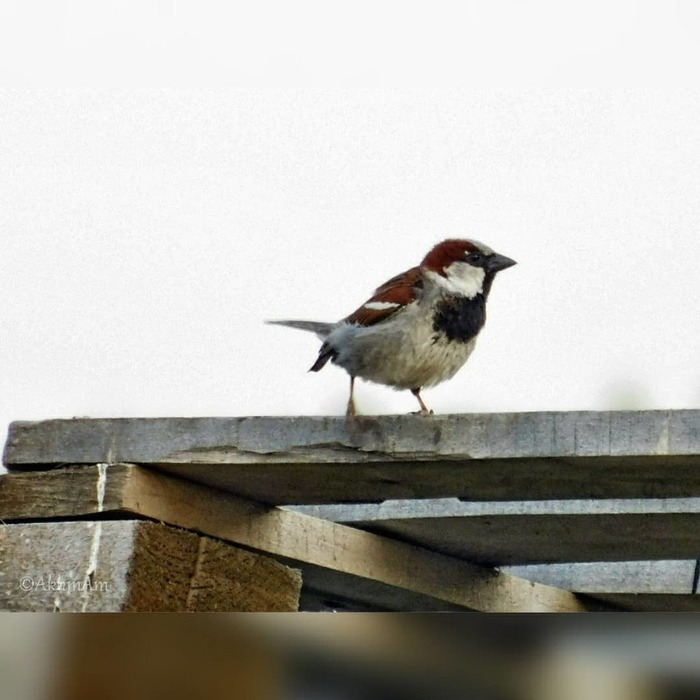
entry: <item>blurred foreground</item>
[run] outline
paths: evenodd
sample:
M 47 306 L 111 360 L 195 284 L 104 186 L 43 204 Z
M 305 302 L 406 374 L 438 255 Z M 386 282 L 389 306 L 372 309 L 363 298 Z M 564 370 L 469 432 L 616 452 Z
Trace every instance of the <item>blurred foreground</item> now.
M 700 684 L 700 637 L 691 618 L 607 616 L 563 617 L 449 615 L 343 614 L 314 615 L 82 616 L 17 615 L 3 615 L 0 625 L 0 678 L 3 700 L 71 700 L 81 698 L 228 698 L 298 700 L 448 700 L 459 698 L 518 700 L 654 700 L 696 697 Z

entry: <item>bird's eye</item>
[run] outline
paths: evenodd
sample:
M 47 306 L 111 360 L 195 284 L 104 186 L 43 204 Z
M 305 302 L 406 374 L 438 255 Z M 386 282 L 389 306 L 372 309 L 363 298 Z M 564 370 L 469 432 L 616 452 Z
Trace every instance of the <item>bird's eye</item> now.
M 467 257 L 467 261 L 472 264 L 477 264 L 481 262 L 483 258 L 482 254 L 479 252 L 474 252 L 470 253 Z

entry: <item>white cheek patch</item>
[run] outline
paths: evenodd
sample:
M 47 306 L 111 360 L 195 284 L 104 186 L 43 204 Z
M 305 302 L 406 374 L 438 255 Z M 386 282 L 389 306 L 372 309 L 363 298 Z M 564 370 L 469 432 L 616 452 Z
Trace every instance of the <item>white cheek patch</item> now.
M 472 298 L 483 291 L 483 284 L 485 277 L 485 272 L 483 268 L 473 266 L 465 262 L 454 262 L 446 268 L 444 277 L 432 271 L 427 271 L 430 278 L 442 288 L 447 291 L 464 296 L 468 298 Z
M 388 302 L 367 302 L 364 306 L 365 309 L 379 311 L 397 308 L 402 305 L 398 303 Z

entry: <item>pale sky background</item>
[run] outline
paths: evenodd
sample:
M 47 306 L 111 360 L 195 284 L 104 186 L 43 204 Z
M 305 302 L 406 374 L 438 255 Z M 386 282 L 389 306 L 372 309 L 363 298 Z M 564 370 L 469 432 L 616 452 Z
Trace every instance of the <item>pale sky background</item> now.
M 5 90 L 0 94 L 0 361 L 0 432 L 12 420 L 81 416 L 217 416 L 344 413 L 348 387 L 347 375 L 335 366 L 308 375 L 319 345 L 312 335 L 262 324 L 274 318 L 340 319 L 363 302 L 378 284 L 418 262 L 432 245 L 445 237 L 474 237 L 519 262 L 496 279 L 489 303 L 489 318 L 471 359 L 455 379 L 423 395 L 436 412 L 698 407 L 700 397 L 700 91 L 677 87 L 700 60 L 696 40 L 700 14 L 691 3 L 608 3 L 567 16 L 558 17 L 555 3 L 535 3 L 551 24 L 513 2 L 495 5 L 509 20 L 465 2 L 460 25 L 437 12 L 380 13 L 363 25 L 361 5 L 347 10 L 345 32 L 317 33 L 295 14 L 275 14 L 265 46 L 253 40 L 266 20 L 264 9 L 222 23 L 176 4 L 144 4 L 139 22 L 127 23 L 118 11 L 96 19 L 82 2 L 47 17 L 54 27 L 35 31 L 42 52 L 33 52 L 4 24 L 0 67 L 21 64 L 17 85 L 65 84 L 70 88 Z M 416 409 L 412 395 L 360 382 L 355 393 L 361 413 L 403 413 Z M 457 73 L 484 79 L 486 63 L 498 87 L 440 88 Z M 576 83 L 586 84 L 591 63 L 600 70 L 602 88 L 562 89 L 562 62 Z M 383 80 L 427 82 L 436 75 L 434 88 L 384 88 Z M 282 77 L 258 89 L 247 84 L 272 65 Z M 486 43 L 479 28 L 497 29 L 510 51 Z M 212 66 L 199 85 L 220 81 L 219 87 L 183 88 L 203 66 Z M 32 16 L 26 5 L 9 4 L 8 17 L 19 24 Z M 285 71 L 308 76 L 296 88 L 283 88 Z M 525 89 L 510 86 L 522 74 L 530 78 Z M 324 74 L 344 88 L 322 88 Z M 396 50 L 382 39 L 391 28 Z M 639 74 L 655 87 L 639 88 Z

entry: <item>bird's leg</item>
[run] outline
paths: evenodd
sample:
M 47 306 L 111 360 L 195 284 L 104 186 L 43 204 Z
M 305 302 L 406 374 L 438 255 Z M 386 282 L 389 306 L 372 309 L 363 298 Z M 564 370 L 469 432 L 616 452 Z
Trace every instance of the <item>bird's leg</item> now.
M 355 376 L 350 376 L 350 394 L 347 406 L 346 417 L 354 417 L 356 414 L 354 400 L 353 396 Z
M 420 387 L 416 387 L 418 388 L 411 389 L 411 393 L 416 397 L 419 402 L 421 408 L 420 412 L 415 412 L 423 415 L 432 415 L 433 411 L 429 409 L 422 399 L 420 395 Z

